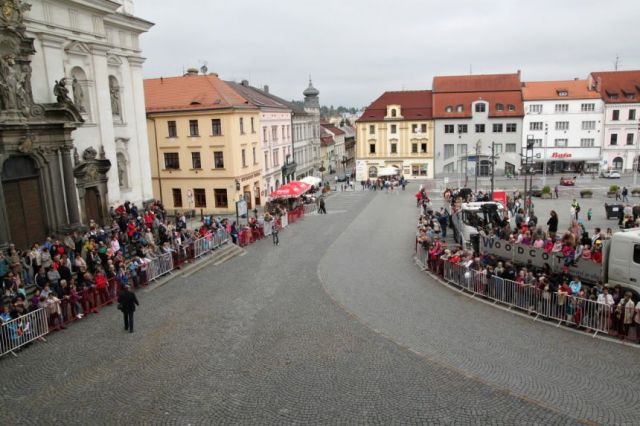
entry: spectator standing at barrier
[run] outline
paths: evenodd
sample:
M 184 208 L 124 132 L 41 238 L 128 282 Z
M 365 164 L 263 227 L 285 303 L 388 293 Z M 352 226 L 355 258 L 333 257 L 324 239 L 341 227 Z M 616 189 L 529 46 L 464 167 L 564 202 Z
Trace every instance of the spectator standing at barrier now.
M 447 234 L 447 229 L 449 222 L 449 216 L 447 211 L 442 208 L 441 209 L 440 214 L 438 220 L 438 221 L 440 225 L 441 233 L 443 238 L 446 238 Z
M 630 327 L 633 322 L 633 318 L 635 310 L 635 304 L 631 298 L 632 294 L 630 291 L 625 291 L 624 298 L 619 301 L 616 310 L 616 316 L 618 317 L 620 326 L 619 333 L 620 338 L 623 339 L 627 338 L 629 333 Z
M 139 303 L 135 294 L 130 291 L 130 285 L 125 285 L 118 298 L 118 305 L 119 309 L 123 312 L 124 322 L 124 330 L 133 333 L 134 329 L 134 313 Z
M 323 214 L 327 214 L 324 197 L 321 197 L 320 200 L 319 209 L 319 213 Z

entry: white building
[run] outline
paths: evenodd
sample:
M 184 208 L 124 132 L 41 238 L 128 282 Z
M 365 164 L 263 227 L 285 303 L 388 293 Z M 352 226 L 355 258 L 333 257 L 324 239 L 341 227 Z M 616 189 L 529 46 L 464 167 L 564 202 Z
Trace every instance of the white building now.
M 613 169 L 621 171 L 628 171 L 633 170 L 634 164 L 640 169 L 638 165 L 639 152 L 640 124 L 640 71 L 615 71 L 613 72 L 592 72 L 589 77 L 589 86 L 594 90 L 598 91 L 604 102 L 604 135 L 602 149 L 602 169 Z
M 81 155 L 88 147 L 102 153 L 112 163 L 107 175 L 108 204 L 114 204 L 127 200 L 138 204 L 153 197 L 145 114 L 142 66 L 144 62 L 139 45 L 139 36 L 150 29 L 154 24 L 133 16 L 133 2 L 129 0 L 100 1 L 60 0 L 32 0 L 31 9 L 25 16 L 27 34 L 35 39 L 35 53 L 32 58 L 32 82 L 33 98 L 36 103 L 49 103 L 57 101 L 53 91 L 54 82 L 65 78 L 72 98 L 80 110 L 85 121 L 73 134 L 74 146 Z
M 590 88 L 588 80 L 576 80 L 525 82 L 522 87 L 525 115 L 523 121 L 522 148 L 525 149 L 529 140 L 533 145 L 534 170 L 541 173 L 544 169 L 547 175 L 566 172 L 570 173 L 591 172 L 596 173 L 599 168 L 603 138 L 603 118 L 604 104 L 598 92 Z
M 450 76 L 436 76 L 433 80 L 433 117 L 435 121 L 435 161 L 436 175 L 463 178 L 467 181 L 475 175 L 488 176 L 491 172 L 491 159 L 492 143 L 494 143 L 494 175 L 513 174 L 520 169 L 520 147 L 522 135 L 522 126 L 523 108 L 520 77 L 519 72 L 512 74 L 501 74 Z
M 250 86 L 248 80 L 244 80 L 240 83 L 226 82 L 254 105 L 258 107 L 260 111 L 259 129 L 260 133 L 260 145 L 262 149 L 263 160 L 262 165 L 262 185 L 263 191 L 262 196 L 267 196 L 285 182 L 287 173 L 282 168 L 293 160 L 292 156 L 293 144 L 291 133 L 292 117 L 291 109 L 275 100 L 269 93 L 268 86 L 258 89 Z

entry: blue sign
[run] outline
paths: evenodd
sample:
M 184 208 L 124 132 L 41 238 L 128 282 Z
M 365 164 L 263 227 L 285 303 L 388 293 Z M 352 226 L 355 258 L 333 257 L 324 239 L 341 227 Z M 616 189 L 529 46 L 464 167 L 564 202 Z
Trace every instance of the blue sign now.
M 467 157 L 467 160 L 471 162 L 476 162 L 477 160 L 477 156 L 471 155 Z

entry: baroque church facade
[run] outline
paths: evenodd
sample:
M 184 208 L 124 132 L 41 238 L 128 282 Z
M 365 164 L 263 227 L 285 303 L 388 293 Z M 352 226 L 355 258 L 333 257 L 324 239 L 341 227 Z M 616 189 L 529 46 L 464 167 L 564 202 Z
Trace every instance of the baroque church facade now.
M 142 67 L 143 63 L 138 38 L 154 24 L 134 17 L 132 0 L 103 1 L 45 0 L 3 0 L 0 9 L 0 65 L 3 71 L 0 77 L 0 93 L 3 101 L 0 105 L 0 163 L 2 174 L 0 199 L 0 244 L 39 242 L 46 235 L 68 231 L 91 221 L 101 224 L 107 223 L 109 206 L 127 201 L 139 204 L 153 197 L 148 156 L 148 141 L 146 129 Z M 31 229 L 26 236 L 18 236 L 24 228 Z

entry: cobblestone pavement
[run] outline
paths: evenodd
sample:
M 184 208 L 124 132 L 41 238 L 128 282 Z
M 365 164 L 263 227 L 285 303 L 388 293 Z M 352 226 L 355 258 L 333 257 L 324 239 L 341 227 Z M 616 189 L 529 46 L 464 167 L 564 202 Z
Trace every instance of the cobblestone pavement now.
M 112 307 L 20 352 L 19 358 L 0 358 L 1 387 L 0 424 L 324 424 L 389 423 L 472 424 L 575 424 L 585 417 L 614 422 L 638 413 L 626 403 L 639 395 L 628 391 L 636 370 L 626 370 L 633 354 L 620 348 L 527 322 L 458 297 L 424 278 L 411 263 L 410 242 L 415 212 L 406 208 L 411 192 L 398 195 L 363 192 L 338 194 L 327 200 L 328 215 L 311 215 L 280 233 L 280 247 L 266 239 L 248 248 L 248 254 L 215 267 L 207 267 L 187 279 L 178 277 L 164 287 L 139 291 L 141 305 L 136 314 L 136 333 L 124 333 L 120 314 Z M 590 398 L 580 405 L 592 384 L 606 404 L 592 403 Z M 347 310 L 328 296 L 318 275 L 318 264 L 327 289 Z M 585 375 L 579 365 L 591 364 L 594 375 Z M 400 345 L 363 324 L 362 320 L 397 341 Z M 528 398 L 530 394 L 542 401 L 544 406 Z M 515 372 L 512 365 L 520 363 L 522 368 Z M 546 383 L 539 378 L 554 376 Z
M 489 305 L 460 295 L 432 279 L 416 267 L 413 261 L 415 226 L 418 213 L 413 196 L 414 190 L 397 196 L 381 193 L 353 222 L 326 253 L 319 266 L 319 272 L 329 293 L 347 310 L 371 328 L 423 356 L 430 362 L 439 362 L 469 374 L 478 379 L 569 416 L 604 424 L 637 424 L 640 417 L 639 371 L 640 350 L 596 339 L 561 328 L 550 327 L 497 309 Z M 346 270 L 355 271 L 349 280 L 344 278 Z

